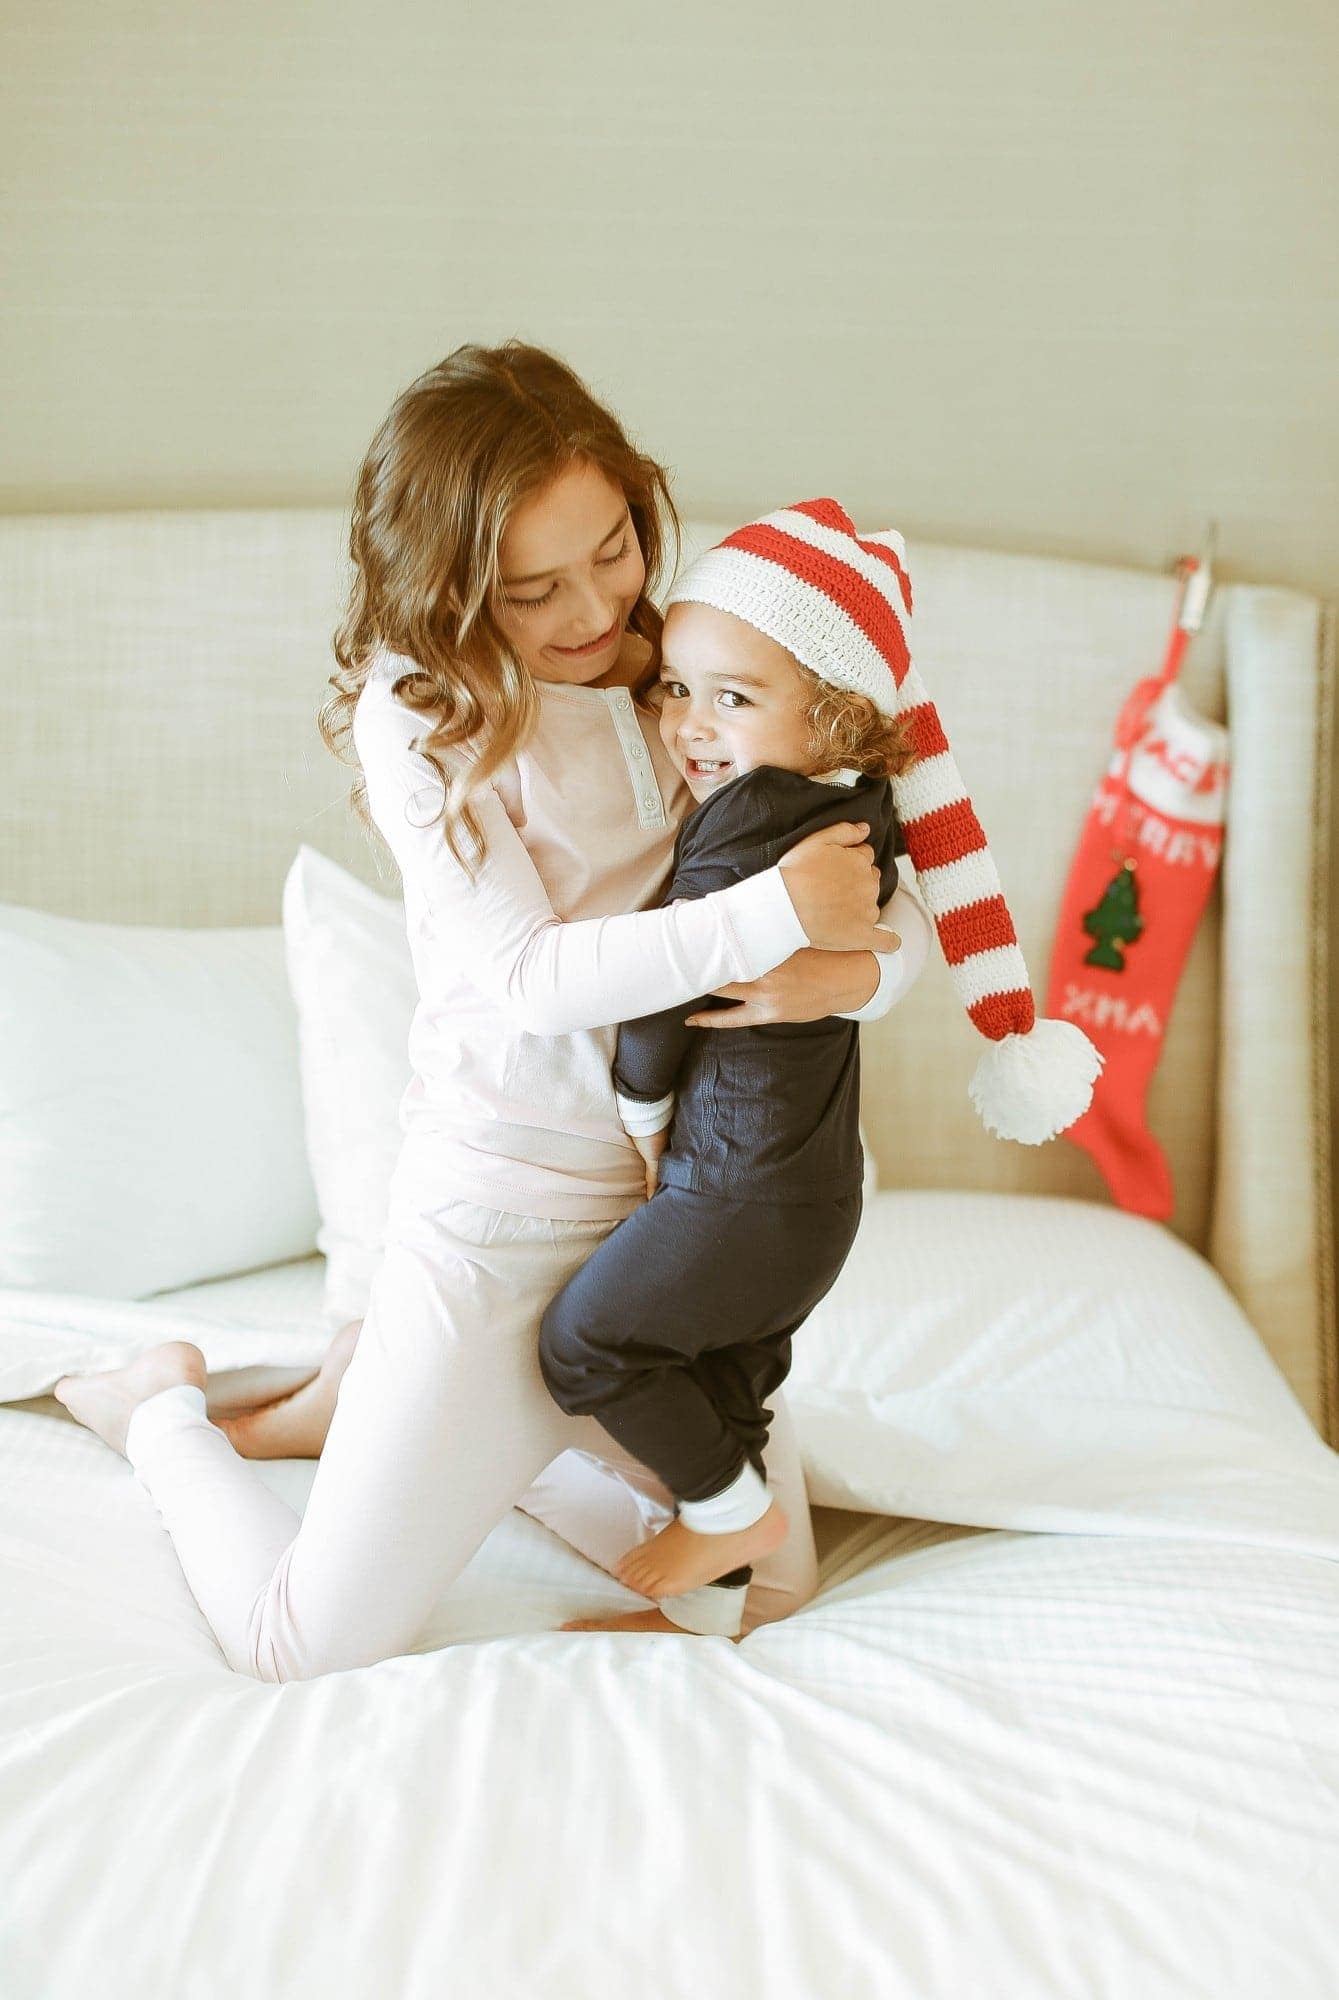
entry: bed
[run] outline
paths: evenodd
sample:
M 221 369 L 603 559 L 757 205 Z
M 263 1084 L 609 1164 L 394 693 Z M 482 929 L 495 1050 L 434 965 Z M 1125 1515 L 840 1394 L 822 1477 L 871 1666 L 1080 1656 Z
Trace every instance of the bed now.
M 314 1184 L 311 1067 L 290 1007 L 295 895 L 335 885 L 347 923 L 393 916 L 394 871 L 345 820 L 343 783 L 311 731 L 342 574 L 339 515 L 302 512 L 17 519 L 0 524 L 6 985 L 92 1048 L 89 983 L 100 997 L 104 1095 L 84 1090 L 60 1145 L 15 1150 L 43 1087 L 35 1044 L 2 1068 L 0 1269 L 0 1603 L 5 1633 L 0 1738 L 1 1989 L 6 2000 L 295 1994 L 554 2000 L 595 1992 L 932 2000 L 1212 1995 L 1312 2000 L 1339 1984 L 1339 1417 L 1330 1252 L 1325 923 L 1333 613 L 1292 591 L 1225 586 L 1187 671 L 1191 698 L 1234 731 L 1225 875 L 1184 977 L 1150 1111 L 1178 1185 L 1170 1229 L 1116 1213 L 1076 1148 L 1004 1148 L 981 1134 L 964 1089 L 975 1053 L 933 965 L 904 1007 L 866 1032 L 864 1123 L 879 1178 L 850 1268 L 798 1348 L 792 1396 L 820 1540 L 820 1592 L 794 1619 L 729 1642 L 559 1633 L 563 1618 L 630 1602 L 622 1588 L 518 1509 L 493 1533 L 406 1658 L 277 1688 L 229 1673 L 144 1491 L 47 1393 L 67 1368 L 105 1366 L 169 1334 L 200 1342 L 216 1411 L 310 1376 L 338 1314 L 330 1273 L 348 1250 Z M 1070 850 L 1124 693 L 1157 659 L 1175 595 L 1171 577 L 908 540 L 922 662 L 982 814 L 1038 986 Z M 209 1057 L 229 1086 L 188 1100 L 163 994 L 227 997 Z M 27 1264 L 14 1190 L 42 1185 L 50 1261 Z M 155 1059 L 168 1078 L 154 1117 L 114 1091 Z M 314 1468 L 281 1461 L 262 1473 L 300 1507 Z M 240 1151 L 263 1102 L 266 1148 Z

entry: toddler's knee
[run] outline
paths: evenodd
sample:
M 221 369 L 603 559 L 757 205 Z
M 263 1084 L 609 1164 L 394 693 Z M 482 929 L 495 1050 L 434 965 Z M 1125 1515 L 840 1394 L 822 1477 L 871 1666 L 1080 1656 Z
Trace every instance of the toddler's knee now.
M 548 1308 L 541 1323 L 538 1348 L 541 1373 L 546 1386 L 557 1405 L 569 1415 L 585 1415 L 600 1406 L 604 1373 L 598 1366 L 598 1356 L 578 1315 L 565 1309 L 561 1295 Z
M 542 1377 L 550 1393 L 561 1408 L 568 1409 L 568 1396 L 575 1387 L 578 1378 L 575 1366 L 576 1357 L 570 1329 L 559 1307 L 560 1301 L 554 1301 L 546 1311 L 541 1322 L 538 1345 L 539 1360 Z

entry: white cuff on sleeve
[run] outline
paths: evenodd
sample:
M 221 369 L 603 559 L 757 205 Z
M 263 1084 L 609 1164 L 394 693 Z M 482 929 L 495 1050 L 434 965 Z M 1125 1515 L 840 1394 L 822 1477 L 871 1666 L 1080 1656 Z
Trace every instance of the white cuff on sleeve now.
M 753 1525 L 767 1513 L 772 1503 L 768 1488 L 752 1464 L 747 1461 L 738 1476 L 724 1489 L 700 1501 L 678 1501 L 678 1515 L 684 1526 L 694 1533 L 709 1535 L 733 1533 Z
M 897 951 L 885 954 L 877 954 L 878 977 L 875 990 L 868 1001 L 858 1009 L 838 1012 L 836 1018 L 859 1022 L 880 1018 L 892 1003 L 888 996 L 901 947 Z M 875 927 L 892 933 L 892 927 L 878 922 Z
M 642 1101 L 626 1097 L 616 1091 L 616 1103 L 624 1130 L 632 1137 L 651 1136 L 663 1130 L 672 1122 L 676 1093 L 672 1090 L 655 1102 Z
M 879 982 L 874 993 L 861 1009 L 837 1017 L 859 1022 L 881 1018 L 907 994 L 924 968 L 934 934 L 932 921 L 917 898 L 900 884 L 889 903 L 882 909 L 877 927 L 890 930 L 901 938 L 900 950 L 879 956 Z
M 773 866 L 717 894 L 724 898 L 729 924 L 744 956 L 744 979 L 758 978 L 810 944 L 791 901 L 780 866 Z

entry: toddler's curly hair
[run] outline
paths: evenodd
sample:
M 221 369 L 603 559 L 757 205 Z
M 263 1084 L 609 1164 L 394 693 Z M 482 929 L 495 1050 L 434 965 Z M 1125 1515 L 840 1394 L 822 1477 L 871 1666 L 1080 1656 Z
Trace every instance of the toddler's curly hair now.
M 838 768 L 855 769 L 868 776 L 901 777 L 918 759 L 904 718 L 884 715 L 870 698 L 833 686 L 796 661 L 797 670 L 810 695 L 805 716 L 819 770 Z

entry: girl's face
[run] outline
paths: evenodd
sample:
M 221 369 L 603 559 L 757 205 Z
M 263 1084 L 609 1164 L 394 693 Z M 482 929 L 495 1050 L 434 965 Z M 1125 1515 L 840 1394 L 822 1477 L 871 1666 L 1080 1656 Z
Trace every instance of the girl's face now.
M 627 623 L 645 582 L 645 565 L 623 492 L 589 461 L 578 461 L 515 513 L 504 532 L 500 549 L 500 581 L 494 615 L 535 680 L 579 685 L 601 685 L 616 667 Z
M 764 765 L 812 775 L 817 768 L 806 713 L 810 690 L 794 657 L 787 650 L 732 614 L 694 603 L 671 605 L 665 620 L 662 647 L 660 731 L 664 743 L 696 802 L 743 773 Z

